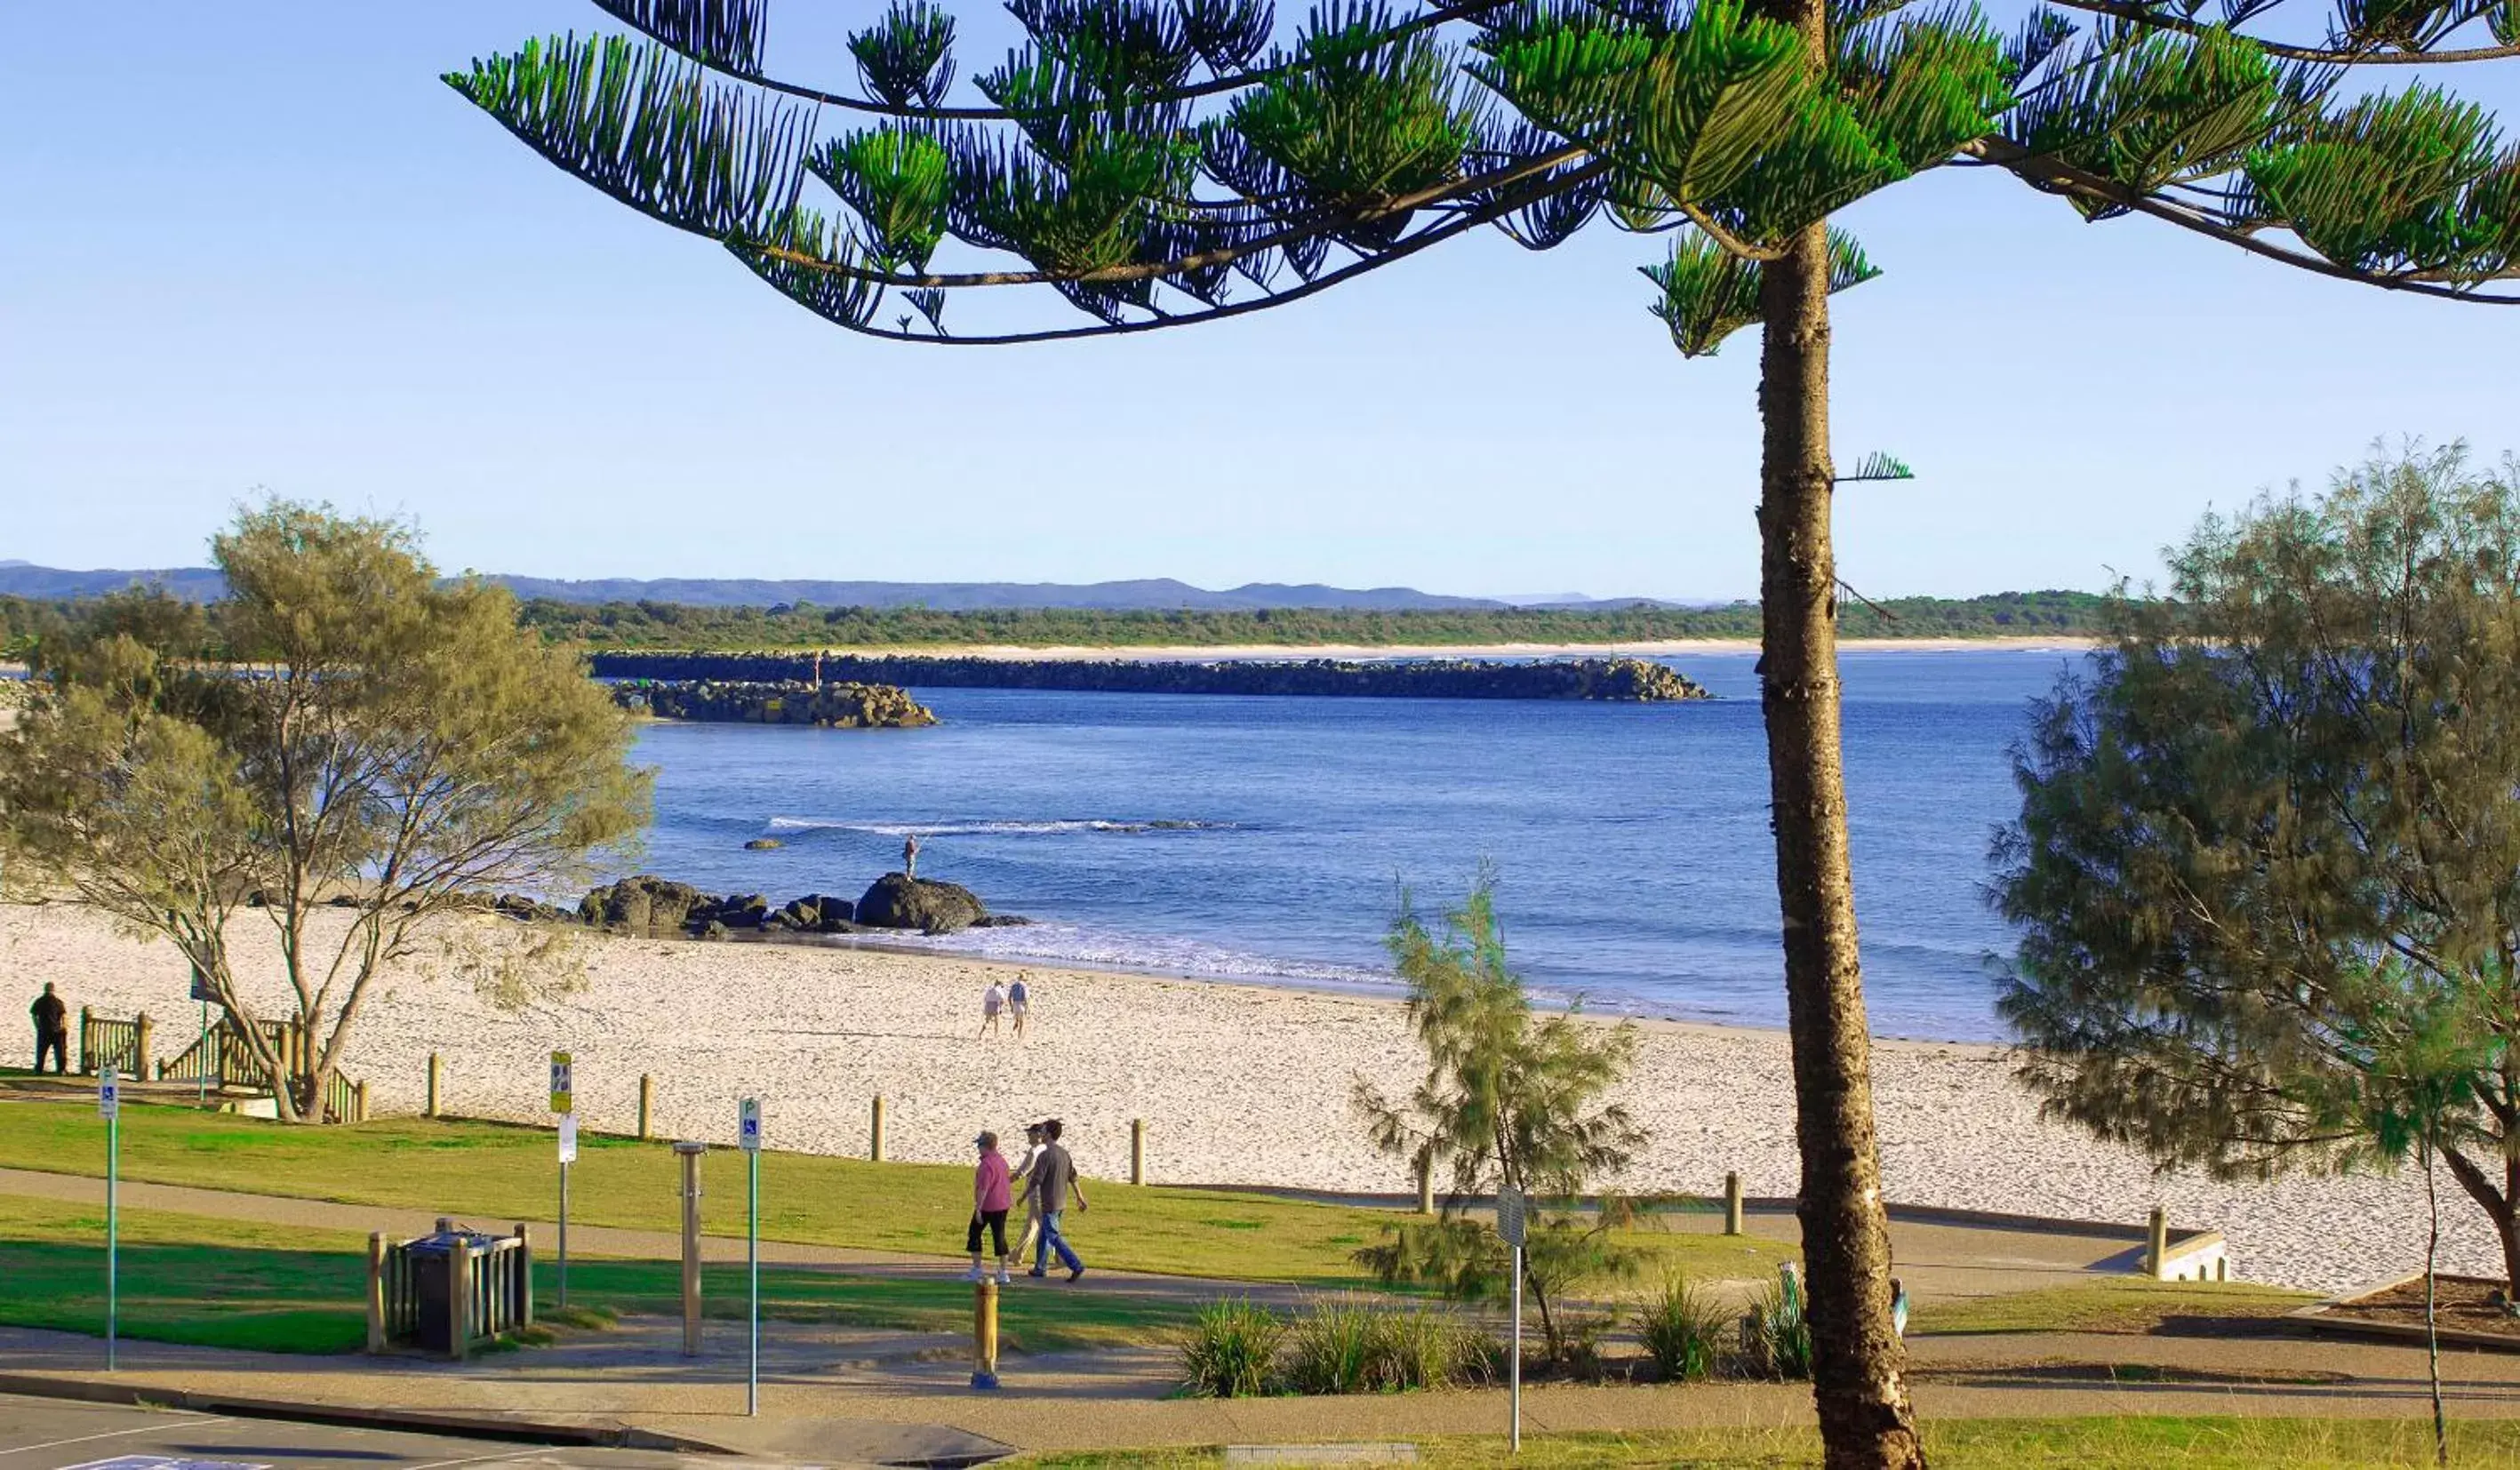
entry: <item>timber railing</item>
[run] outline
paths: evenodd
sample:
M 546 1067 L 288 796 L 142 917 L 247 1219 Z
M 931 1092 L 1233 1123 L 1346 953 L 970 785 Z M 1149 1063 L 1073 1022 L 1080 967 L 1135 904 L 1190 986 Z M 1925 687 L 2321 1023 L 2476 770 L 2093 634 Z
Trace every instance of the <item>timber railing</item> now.
M 154 1062 L 155 1023 L 144 1013 L 128 1020 L 96 1015 L 91 1008 L 81 1008 L 79 1068 L 91 1076 L 108 1064 L 132 1081 L 193 1082 L 264 1093 L 276 1091 L 269 1070 L 254 1057 L 243 1027 L 229 1015 L 171 1059 Z M 315 1052 L 307 1026 L 294 1021 L 261 1020 L 255 1026 L 286 1074 L 303 1073 Z M 325 1122 L 363 1122 L 368 1118 L 367 1086 L 336 1072 L 327 1080 L 321 1112 Z

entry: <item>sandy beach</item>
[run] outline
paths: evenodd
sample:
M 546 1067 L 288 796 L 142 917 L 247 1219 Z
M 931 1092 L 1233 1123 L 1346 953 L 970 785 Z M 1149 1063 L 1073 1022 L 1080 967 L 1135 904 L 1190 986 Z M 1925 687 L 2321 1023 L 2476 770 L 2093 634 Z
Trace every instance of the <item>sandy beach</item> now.
M 1124 1177 L 1131 1118 L 1148 1120 L 1150 1172 L 1160 1181 L 1402 1190 L 1405 1173 L 1366 1147 L 1347 1101 L 1359 1075 L 1399 1091 L 1413 1081 L 1418 1053 L 1393 1000 L 1026 965 L 1036 1002 L 1032 1036 L 975 1041 L 981 990 L 1008 967 L 963 958 L 782 944 L 587 937 L 569 947 L 579 988 L 513 1011 L 494 1008 L 439 948 L 400 966 L 369 998 L 349 1048 L 348 1074 L 368 1082 L 376 1111 L 417 1112 L 429 1051 L 445 1056 L 451 1108 L 474 1116 L 543 1122 L 546 1052 L 573 1051 L 580 1107 L 590 1128 L 629 1130 L 641 1072 L 656 1076 L 660 1131 L 729 1143 L 741 1095 L 763 1096 L 772 1146 L 840 1153 L 864 1149 L 870 1096 L 887 1096 L 889 1152 L 902 1159 L 962 1161 L 973 1132 L 1057 1114 L 1088 1178 Z M 1893 1201 L 2135 1222 L 2159 1200 L 2179 1226 L 2225 1229 L 2236 1272 L 2250 1280 L 2335 1289 L 2419 1270 L 2425 1221 L 2421 1178 L 2290 1179 L 2261 1185 L 2154 1175 L 2141 1157 L 2041 1120 L 1995 1047 L 1885 1042 L 1875 1050 L 1877 1108 L 1887 1190 Z M 1709 1193 L 1734 1169 L 1754 1195 L 1790 1195 L 1795 1178 L 1787 1049 L 1780 1033 L 1647 1021 L 1640 1063 L 1623 1095 L 1653 1136 L 1630 1185 Z M 164 1056 L 187 1045 L 196 1023 L 184 965 L 169 945 L 132 940 L 92 913 L 63 905 L 0 907 L 0 966 L 13 1008 L 50 979 L 73 1007 L 157 1017 Z M 2481 1213 L 2444 1180 L 2445 1268 L 2496 1272 L 2499 1258 Z M 245 913 L 233 933 L 240 970 L 279 1001 L 277 949 L 259 913 Z M 513 943 L 521 930 L 482 917 L 441 933 L 462 949 Z M 21 1020 L 0 1034 L 0 1063 L 25 1065 L 32 1033 Z

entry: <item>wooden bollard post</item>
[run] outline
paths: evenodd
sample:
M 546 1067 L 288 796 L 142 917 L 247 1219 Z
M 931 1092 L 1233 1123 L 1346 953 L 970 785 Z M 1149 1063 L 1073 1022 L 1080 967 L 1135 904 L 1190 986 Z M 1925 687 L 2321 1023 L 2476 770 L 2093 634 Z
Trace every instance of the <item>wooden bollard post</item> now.
M 383 1281 L 386 1238 L 382 1232 L 372 1232 L 368 1240 L 366 1297 L 366 1352 L 372 1355 L 383 1353 L 386 1346 L 386 1333 Z
M 1416 1169 L 1417 1198 L 1417 1213 L 1421 1216 L 1431 1216 L 1435 1214 L 1432 1157 L 1419 1161 Z
M 1144 1185 L 1146 1181 L 1145 1151 L 1146 1141 L 1146 1124 L 1144 1119 L 1134 1119 L 1132 1123 L 1130 1154 L 1130 1182 L 1134 1185 Z
M 153 1022 L 144 1010 L 136 1016 L 136 1039 L 131 1075 L 136 1080 L 146 1082 L 152 1077 L 151 1062 L 153 1051 Z
M 682 1355 L 687 1358 L 698 1357 L 701 1350 L 700 1196 L 699 1163 L 706 1146 L 703 1142 L 685 1140 L 672 1145 L 682 1164 L 682 1285 L 683 1324 Z
M 642 1074 L 639 1080 L 636 1137 L 643 1141 L 652 1137 L 652 1103 L 653 1099 L 653 1080 L 650 1074 Z
M 882 1163 L 885 1157 L 885 1126 L 886 1104 L 882 1094 L 878 1093 L 873 1097 L 871 1113 L 870 1143 L 869 1157 L 872 1162 Z
M 974 1365 L 969 1385 L 976 1390 L 994 1390 L 1000 1387 L 997 1369 L 999 1343 L 998 1319 L 999 1288 L 994 1278 L 984 1276 L 975 1286 L 974 1344 Z
M 1744 1200 L 1740 1178 L 1737 1172 L 1727 1172 L 1725 1188 L 1725 1221 L 1724 1233 L 1730 1237 L 1745 1234 Z
M 363 1080 L 353 1085 L 353 1105 L 354 1121 L 364 1123 L 369 1119 L 368 1083 Z
M 430 1119 L 441 1117 L 442 1099 L 442 1061 L 438 1052 L 432 1050 L 428 1056 L 426 1090 L 425 1116 Z
M 518 1243 L 515 1295 L 512 1310 L 513 1324 L 518 1327 L 530 1327 L 534 1321 L 532 1279 L 532 1251 L 529 1226 L 525 1222 L 515 1223 L 514 1234 Z
M 92 1074 L 96 1069 L 94 1054 L 92 1006 L 82 1005 L 79 1014 L 79 1073 Z
M 2167 1279 L 2168 1244 L 2168 1228 L 2166 1208 L 2157 1204 L 2150 1212 L 2147 1225 L 2146 1273 L 2155 1279 Z
M 472 1288 L 471 1240 L 467 1237 L 455 1242 L 449 1252 L 449 1279 L 448 1302 L 450 1356 L 460 1362 L 468 1357 L 471 1331 L 469 1308 Z

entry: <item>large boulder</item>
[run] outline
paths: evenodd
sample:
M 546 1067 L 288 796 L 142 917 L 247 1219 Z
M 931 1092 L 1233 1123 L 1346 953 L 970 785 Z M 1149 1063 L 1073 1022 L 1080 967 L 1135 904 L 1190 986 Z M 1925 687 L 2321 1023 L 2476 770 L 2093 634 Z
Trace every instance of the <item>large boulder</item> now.
M 695 909 L 706 905 L 706 898 L 693 886 L 642 873 L 590 892 L 580 905 L 579 917 L 589 924 L 624 928 L 635 932 L 679 931 L 689 922 Z
M 862 925 L 897 929 L 916 929 L 928 934 L 949 934 L 978 923 L 988 915 L 980 900 L 970 890 L 952 883 L 912 878 L 896 870 L 878 879 L 855 906 L 855 921 Z

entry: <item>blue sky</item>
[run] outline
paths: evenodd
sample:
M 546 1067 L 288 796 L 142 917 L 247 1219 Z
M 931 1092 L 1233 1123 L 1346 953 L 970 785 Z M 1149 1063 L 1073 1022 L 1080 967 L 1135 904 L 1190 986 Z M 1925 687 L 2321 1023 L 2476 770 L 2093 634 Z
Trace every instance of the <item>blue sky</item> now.
M 1287 309 L 1191 331 L 1054 347 L 944 350 L 884 345 L 832 329 L 768 291 L 711 245 L 645 221 L 540 161 L 436 80 L 436 72 L 548 30 L 607 28 L 601 12 L 574 0 L 364 0 L 360 5 L 85 1 L 13 8 L 0 84 L 0 556 L 71 566 L 192 564 L 236 501 L 269 492 L 414 518 L 441 566 L 570 576 L 758 575 L 935 580 L 1308 580 L 1462 592 L 1733 597 L 1756 588 L 1754 334 L 1688 363 L 1645 313 L 1655 242 L 1598 229 L 1545 255 L 1480 235 Z M 2092 226 L 1995 173 L 1951 171 L 1880 195 L 1842 216 L 1887 275 L 1837 299 L 1835 430 L 1840 458 L 1887 448 L 1918 467 L 1914 483 L 1850 487 L 1838 514 L 1843 572 L 1871 596 L 2104 584 L 2114 569 L 2143 576 L 2203 510 L 2359 458 L 2374 436 L 2466 437 L 2490 455 L 2516 447 L 2511 346 L 2520 312 L 2403 299 L 2294 273 L 2138 219 Z M 836 85 L 849 79 L 838 36 L 876 4 L 788 0 L 774 9 L 776 65 Z M 1003 16 L 966 6 L 965 75 L 994 63 L 1008 33 Z

